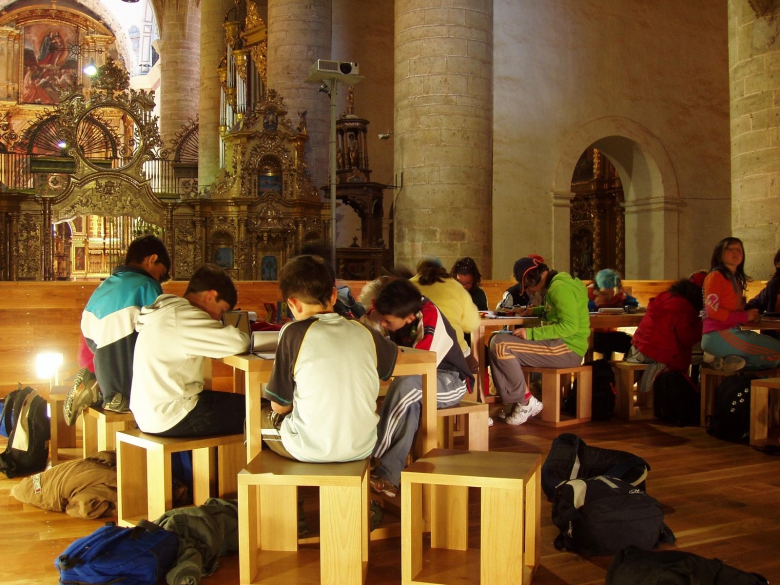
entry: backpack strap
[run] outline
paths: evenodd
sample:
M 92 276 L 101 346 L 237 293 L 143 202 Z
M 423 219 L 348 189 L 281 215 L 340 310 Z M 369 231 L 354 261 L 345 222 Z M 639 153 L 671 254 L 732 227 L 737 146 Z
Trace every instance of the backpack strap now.
M 658 539 L 658 543 L 672 543 L 676 542 L 676 538 L 672 530 L 664 523 L 663 524 Z
M 631 469 L 638 466 L 643 466 L 645 470 L 640 477 L 631 484 L 633 485 L 637 485 L 644 481 L 647 476 L 647 472 L 650 468 L 644 459 L 633 454 L 632 456 L 614 466 L 608 471 L 603 474 L 607 476 L 620 478 Z

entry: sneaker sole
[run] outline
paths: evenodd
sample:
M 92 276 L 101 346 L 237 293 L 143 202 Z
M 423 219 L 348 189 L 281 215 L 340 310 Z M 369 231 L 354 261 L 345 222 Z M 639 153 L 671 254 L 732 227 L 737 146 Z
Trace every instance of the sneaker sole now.
M 68 426 L 73 426 L 83 410 L 96 403 L 99 398 L 97 390 L 98 386 L 96 380 L 91 387 L 81 389 L 75 388 L 69 392 L 63 405 L 63 412 L 65 421 Z

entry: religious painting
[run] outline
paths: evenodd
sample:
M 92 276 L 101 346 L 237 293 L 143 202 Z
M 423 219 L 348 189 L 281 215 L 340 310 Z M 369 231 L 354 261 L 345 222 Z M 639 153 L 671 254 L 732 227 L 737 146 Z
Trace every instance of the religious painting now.
M 75 250 L 75 271 L 85 271 L 85 251 L 84 247 L 76 247 Z
M 257 186 L 258 184 L 258 197 L 266 193 L 273 193 L 281 195 L 282 191 L 282 177 L 279 175 L 258 175 Z
M 223 247 L 216 249 L 214 261 L 217 265 L 224 269 L 232 269 L 234 262 L 234 252 L 232 248 L 226 247 Z
M 20 98 L 20 103 L 51 105 L 58 103 L 60 96 L 60 92 L 75 84 L 78 78 L 78 65 L 77 56 L 70 48 L 78 45 L 78 32 L 76 27 L 62 23 L 46 23 L 27 24 L 24 28 L 24 57 Z
M 261 280 L 266 281 L 270 281 L 277 280 L 277 276 L 278 262 L 276 256 L 264 256 L 261 261 Z

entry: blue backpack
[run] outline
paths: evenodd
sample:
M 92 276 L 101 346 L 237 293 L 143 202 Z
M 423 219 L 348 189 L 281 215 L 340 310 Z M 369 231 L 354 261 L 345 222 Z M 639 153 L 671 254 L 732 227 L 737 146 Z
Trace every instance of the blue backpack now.
M 175 565 L 178 553 L 179 543 L 178 535 L 142 519 L 136 527 L 126 528 L 116 526 L 112 521 L 89 535 L 75 541 L 55 560 L 55 566 L 60 570 L 60 584 L 65 585 L 85 584 L 100 585 L 104 584 L 121 585 L 151 585 L 164 581 L 166 573 Z

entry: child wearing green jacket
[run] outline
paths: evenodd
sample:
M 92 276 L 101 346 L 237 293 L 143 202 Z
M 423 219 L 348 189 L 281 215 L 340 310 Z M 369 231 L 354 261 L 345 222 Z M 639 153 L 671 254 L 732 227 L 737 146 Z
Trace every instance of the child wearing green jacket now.
M 508 407 L 504 412 L 507 424 L 519 425 L 541 412 L 543 405 L 528 390 L 523 373 L 522 367 L 572 367 L 580 365 L 587 350 L 590 331 L 587 290 L 582 282 L 566 273 L 553 271 L 537 257 L 524 257 L 515 263 L 513 271 L 516 281 L 531 295 L 546 289 L 544 305 L 527 310 L 526 315 L 540 316 L 547 323 L 539 327 L 516 329 L 512 332 L 498 333 L 491 338 L 489 356 L 494 383 L 499 395 Z

